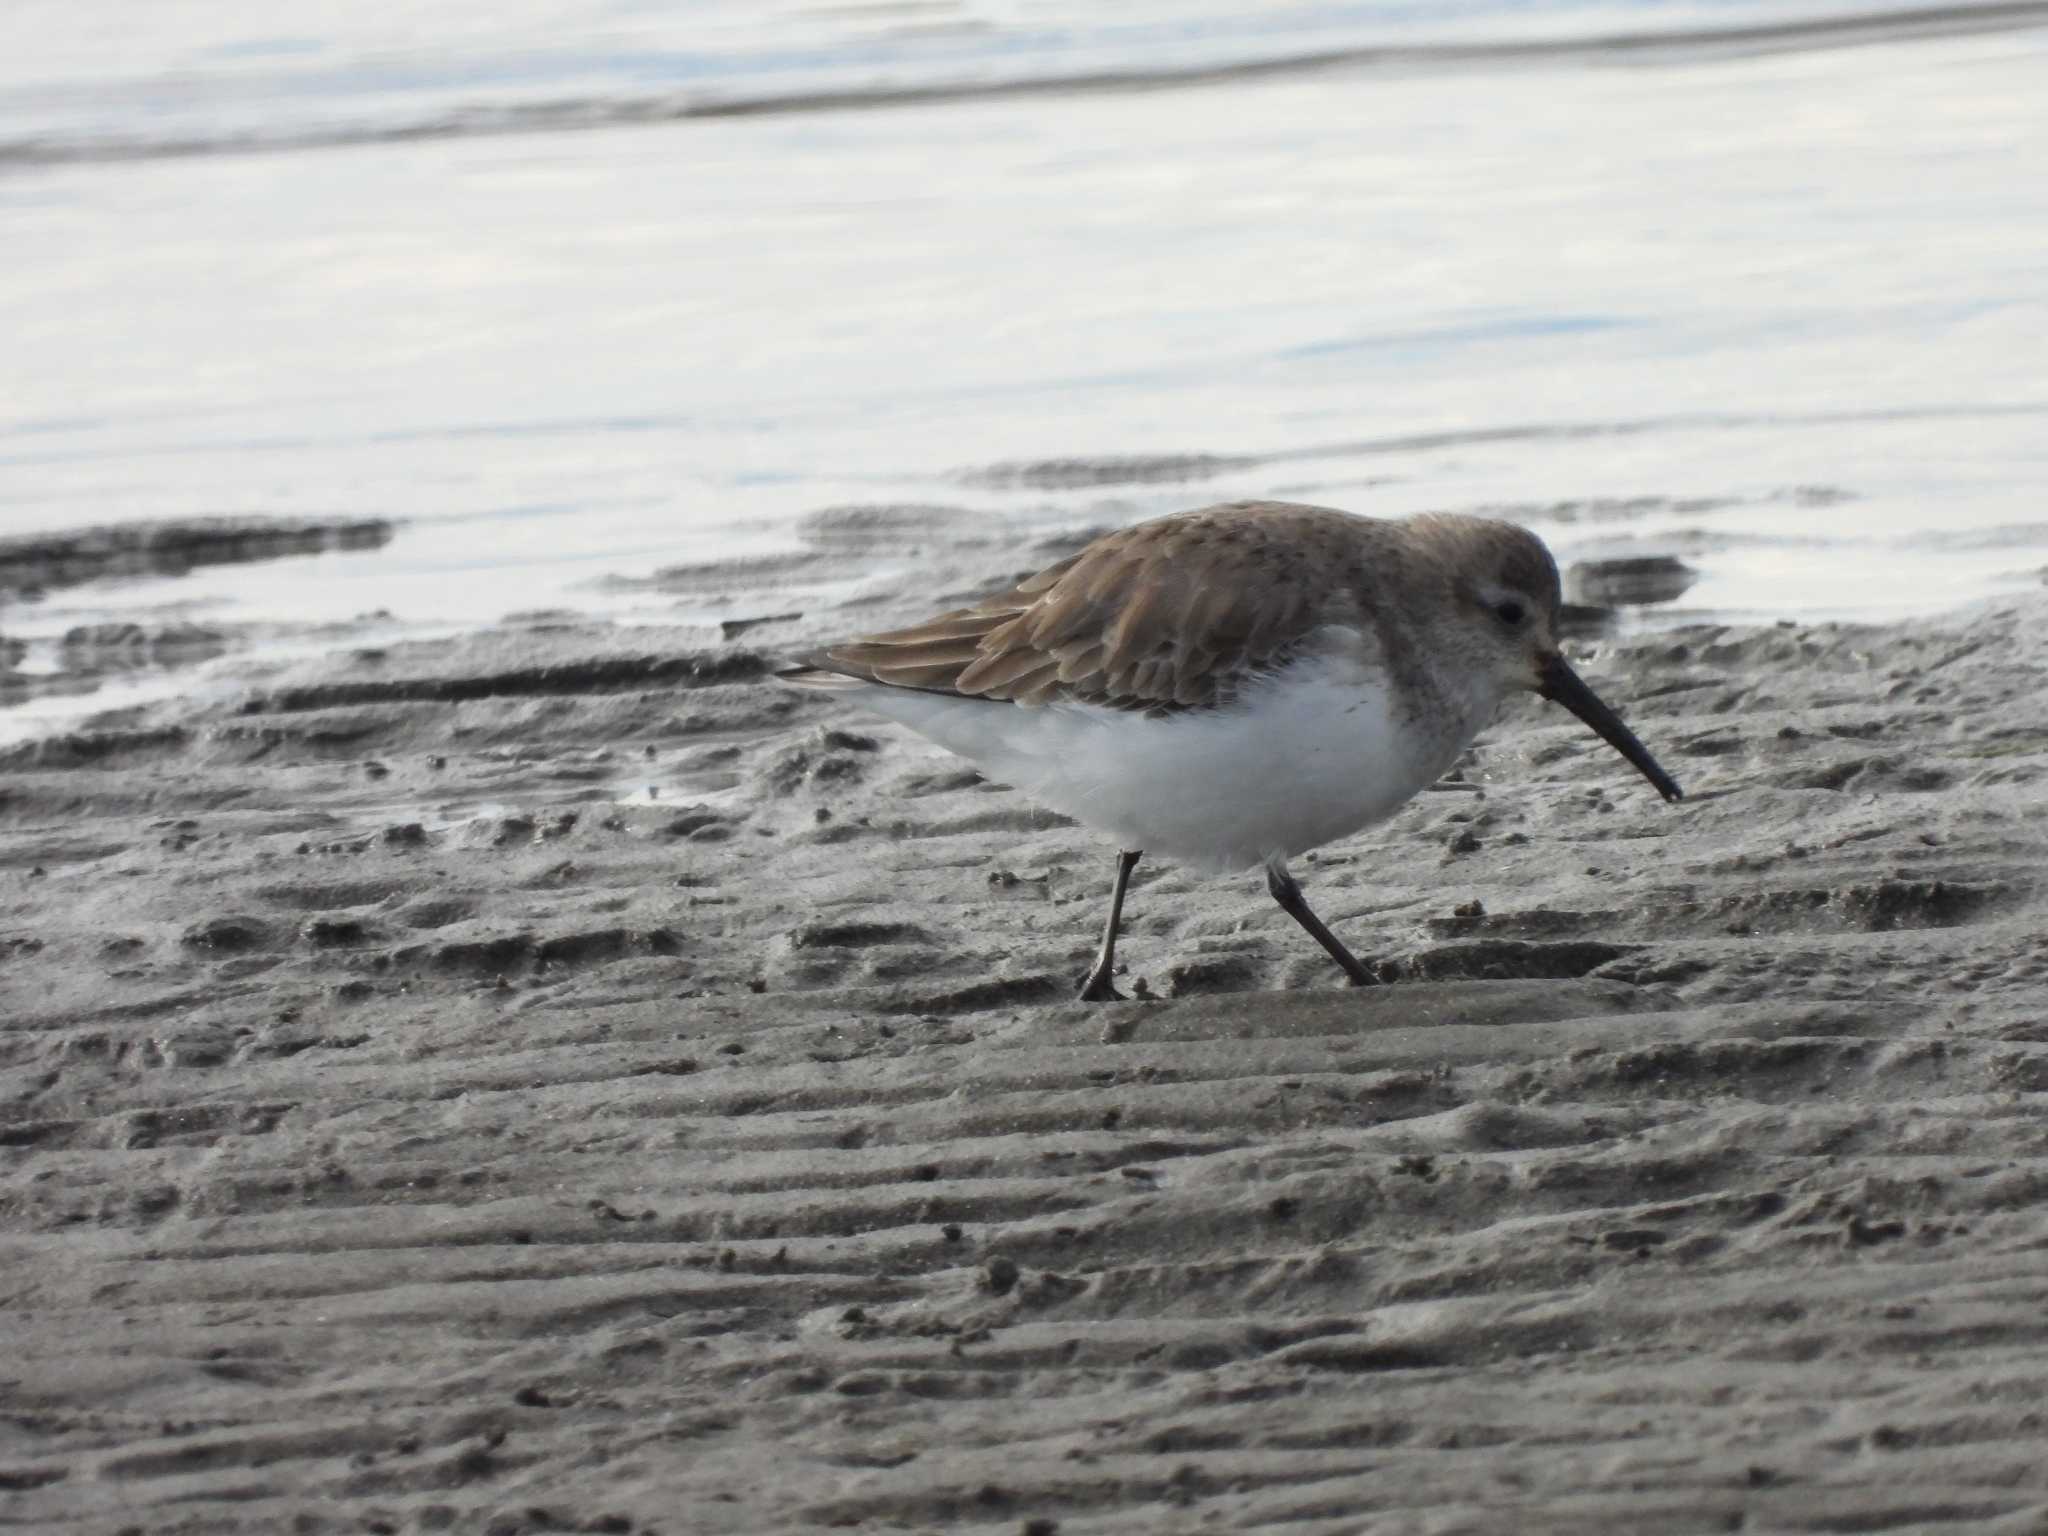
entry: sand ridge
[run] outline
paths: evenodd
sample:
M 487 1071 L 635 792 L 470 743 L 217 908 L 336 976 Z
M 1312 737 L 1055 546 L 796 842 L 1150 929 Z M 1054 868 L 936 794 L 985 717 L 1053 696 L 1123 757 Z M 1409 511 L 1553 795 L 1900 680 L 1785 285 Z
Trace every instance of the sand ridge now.
M 10 1346 L 0 1368 L 0 1513 L 24 1530 L 488 1530 L 1497 1531 L 2048 1529 L 2048 1271 L 2048 941 L 2042 937 L 2048 652 L 2038 600 L 1910 626 L 1686 630 L 1599 646 L 1582 665 L 1691 792 L 1666 808 L 1575 721 L 1531 704 L 1490 729 L 1447 788 L 1299 869 L 1318 910 L 1396 985 L 1350 992 L 1252 880 L 1140 866 L 1123 958 L 1150 999 L 1094 1008 L 1066 1000 L 1091 951 L 1112 850 L 900 731 L 766 677 L 786 622 L 707 648 L 703 636 L 552 621 L 298 664 L 225 701 L 156 705 L 0 755 L 0 1281 Z

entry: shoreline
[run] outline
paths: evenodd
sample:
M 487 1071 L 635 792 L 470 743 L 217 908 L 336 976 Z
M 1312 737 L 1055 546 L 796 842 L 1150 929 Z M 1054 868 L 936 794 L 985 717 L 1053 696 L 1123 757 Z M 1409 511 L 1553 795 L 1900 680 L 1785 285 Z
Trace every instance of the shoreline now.
M 1689 789 L 1668 808 L 1562 711 L 1510 710 L 1460 767 L 1478 794 L 1431 795 L 1297 870 L 1327 921 L 1402 983 L 1352 993 L 1250 879 L 1201 879 L 1148 861 L 1132 891 L 1123 955 L 1157 1000 L 1091 1007 L 1066 1000 L 1092 949 L 1113 850 L 886 723 L 774 685 L 767 653 L 845 615 L 781 622 L 707 650 L 688 632 L 543 622 L 290 664 L 229 699 L 159 705 L 0 756 L 0 1141 L 0 1221 L 15 1345 L 0 1473 L 19 1520 L 86 1531 L 179 1520 L 254 1533 L 311 1513 L 417 1529 L 610 1519 L 607 1529 L 741 1531 L 803 1523 L 1136 1529 L 1195 1513 L 1337 1531 L 1364 1519 L 1560 1520 L 1619 1533 L 1653 1518 L 1972 1523 L 2048 1503 L 2025 1446 L 2048 1376 L 2038 1255 L 2048 1231 L 2040 781 L 2048 771 L 2048 598 L 1904 624 L 1682 630 L 1598 644 L 1583 668 Z

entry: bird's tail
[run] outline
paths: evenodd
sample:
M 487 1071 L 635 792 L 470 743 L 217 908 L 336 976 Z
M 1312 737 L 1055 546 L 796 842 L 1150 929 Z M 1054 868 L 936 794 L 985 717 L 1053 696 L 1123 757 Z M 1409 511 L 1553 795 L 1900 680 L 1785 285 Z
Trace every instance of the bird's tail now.
M 778 680 L 793 686 L 823 691 L 849 691 L 866 685 L 867 679 L 838 670 L 823 655 L 806 658 L 793 665 L 779 669 L 775 674 Z

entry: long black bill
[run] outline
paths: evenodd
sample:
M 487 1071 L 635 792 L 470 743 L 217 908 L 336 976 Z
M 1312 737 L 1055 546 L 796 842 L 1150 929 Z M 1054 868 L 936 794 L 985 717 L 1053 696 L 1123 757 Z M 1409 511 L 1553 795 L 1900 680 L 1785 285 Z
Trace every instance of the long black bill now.
M 1666 801 L 1675 802 L 1683 797 L 1681 788 L 1658 764 L 1647 749 L 1612 710 L 1592 691 L 1560 654 L 1554 654 L 1541 666 L 1540 696 L 1565 706 L 1610 744 L 1649 781 Z

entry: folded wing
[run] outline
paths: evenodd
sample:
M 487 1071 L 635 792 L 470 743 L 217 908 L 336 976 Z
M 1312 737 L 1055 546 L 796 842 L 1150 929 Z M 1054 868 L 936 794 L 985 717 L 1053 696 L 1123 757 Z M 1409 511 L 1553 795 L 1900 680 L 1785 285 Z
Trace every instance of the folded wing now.
M 1274 503 L 1239 503 L 1163 518 L 1110 534 L 1009 590 L 911 627 L 850 640 L 811 655 L 787 679 L 829 687 L 843 679 L 1029 705 L 1071 700 L 1142 711 L 1164 711 L 1224 703 L 1247 678 L 1284 663 L 1320 615 L 1325 598 L 1348 578 L 1346 551 L 1356 549 L 1355 519 L 1331 510 Z

